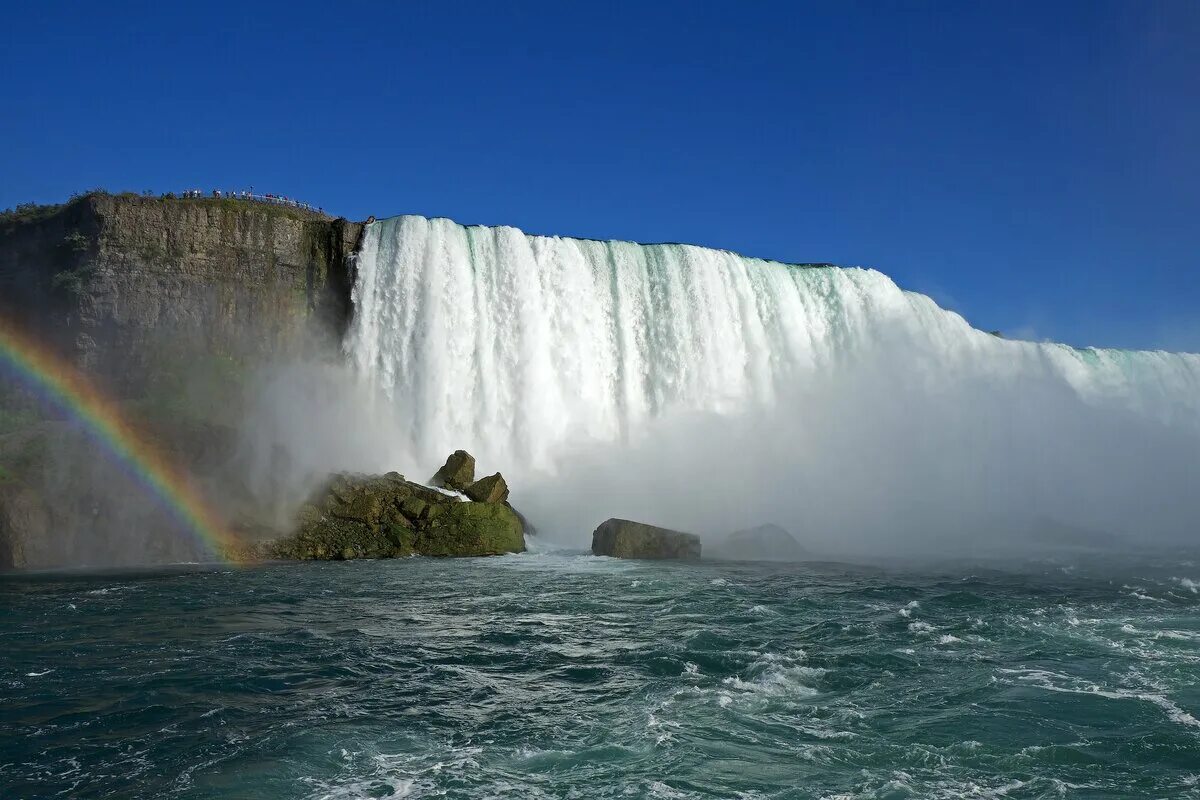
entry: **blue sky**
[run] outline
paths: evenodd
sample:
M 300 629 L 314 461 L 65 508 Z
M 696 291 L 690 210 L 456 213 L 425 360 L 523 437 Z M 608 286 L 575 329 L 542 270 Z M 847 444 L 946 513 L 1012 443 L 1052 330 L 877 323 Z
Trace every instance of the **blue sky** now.
M 981 327 L 1081 345 L 1200 349 L 1200 2 L 658 3 L 376 4 L 236 3 L 10 3 L 0 42 L 0 208 L 28 201 L 52 202 L 89 187 L 158 191 L 247 185 L 308 200 L 349 218 L 415 212 L 565 235 L 699 243 L 770 258 L 875 266 L 905 287 L 928 293 Z

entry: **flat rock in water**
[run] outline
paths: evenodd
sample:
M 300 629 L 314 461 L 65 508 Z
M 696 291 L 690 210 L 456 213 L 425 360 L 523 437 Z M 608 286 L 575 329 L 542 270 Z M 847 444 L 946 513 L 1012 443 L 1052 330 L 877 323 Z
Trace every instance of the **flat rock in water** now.
M 592 554 L 635 559 L 673 559 L 693 560 L 701 558 L 701 543 L 698 536 L 637 522 L 615 518 L 604 521 L 593 533 Z

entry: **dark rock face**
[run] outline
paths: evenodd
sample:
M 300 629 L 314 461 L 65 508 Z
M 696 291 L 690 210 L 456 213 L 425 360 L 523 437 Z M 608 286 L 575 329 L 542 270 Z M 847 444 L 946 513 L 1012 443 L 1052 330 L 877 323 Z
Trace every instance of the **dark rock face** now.
M 191 477 L 218 510 L 238 519 L 254 498 L 226 468 L 236 451 L 241 390 L 259 365 L 335 354 L 351 312 L 352 259 L 363 225 L 306 211 L 232 199 L 152 197 L 95 192 L 62 204 L 0 213 L 0 316 L 70 361 L 118 405 L 164 456 Z M 0 516 L 0 565 L 36 568 L 75 564 L 118 565 L 192 560 L 203 553 L 159 502 L 108 464 L 103 448 L 90 443 L 35 396 L 0 375 L 0 424 L 0 468 Z M 11 419 L 27 412 L 32 420 L 13 426 Z
M 137 478 L 116 466 L 110 452 L 74 423 L 57 421 L 30 421 L 16 430 L 0 434 L 0 568 L 40 569 L 71 565 L 125 566 L 198 560 L 206 556 L 205 550 L 185 529 L 159 497 L 147 491 Z M 158 451 L 195 470 L 206 460 L 222 461 L 222 451 L 233 444 L 233 432 L 210 426 L 190 432 L 181 426 L 172 430 L 167 440 L 159 440 L 151 429 L 142 431 Z M 225 496 L 204 480 L 196 477 L 193 489 L 207 496 Z
M 251 555 L 268 558 L 337 560 L 363 558 L 386 558 L 419 555 L 444 557 L 493 555 L 525 551 L 522 519 L 503 501 L 469 501 L 408 480 L 394 472 L 383 476 L 339 475 L 312 502 L 301 509 L 295 534 L 255 547 Z
M 49 545 L 48 536 L 50 525 L 49 514 L 40 496 L 29 488 L 14 482 L 0 483 L 0 570 L 42 565 L 43 560 L 37 551 Z
M 730 560 L 791 561 L 804 560 L 809 554 L 787 530 L 775 524 L 765 524 L 756 527 L 735 532 L 711 547 L 711 557 Z
M 432 485 L 459 491 L 463 491 L 474 482 L 475 460 L 470 454 L 462 450 L 457 450 L 447 458 L 446 462 L 435 474 L 430 481 Z
M 161 365 L 193 356 L 275 357 L 336 343 L 349 316 L 352 279 L 350 260 L 363 226 L 309 212 L 235 200 L 158 198 L 94 193 L 37 213 L 0 215 L 0 311 L 83 367 L 107 377 L 118 389 L 142 382 Z
M 592 554 L 637 559 L 685 559 L 692 560 L 701 558 L 701 541 L 695 535 L 622 519 L 608 519 L 593 532 Z

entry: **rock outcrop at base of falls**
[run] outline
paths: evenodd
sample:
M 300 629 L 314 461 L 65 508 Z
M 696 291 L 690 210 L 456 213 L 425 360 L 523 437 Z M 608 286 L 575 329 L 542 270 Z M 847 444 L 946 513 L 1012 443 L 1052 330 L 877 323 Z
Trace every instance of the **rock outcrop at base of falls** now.
M 666 559 L 693 560 L 701 558 L 701 543 L 698 536 L 629 520 L 613 518 L 605 521 L 593 532 L 592 553 L 596 555 L 635 559 Z
M 459 491 L 463 491 L 474 482 L 475 458 L 463 450 L 457 450 L 447 458 L 445 463 L 434 475 L 429 482 L 431 486 Z
M 394 471 L 383 476 L 339 474 L 299 512 L 296 530 L 289 536 L 256 546 L 249 555 L 262 558 L 306 560 L 339 560 L 405 557 L 415 555 L 440 557 L 497 555 L 525 551 L 524 527 L 520 517 L 505 499 L 473 500 L 456 491 L 444 490 L 407 480 Z

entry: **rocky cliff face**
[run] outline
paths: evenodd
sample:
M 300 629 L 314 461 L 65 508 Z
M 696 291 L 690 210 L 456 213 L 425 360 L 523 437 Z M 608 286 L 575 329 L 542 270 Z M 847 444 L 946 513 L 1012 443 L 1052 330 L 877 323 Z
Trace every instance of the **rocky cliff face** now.
M 314 213 L 237 200 L 159 198 L 95 193 L 55 208 L 43 207 L 0 216 L 0 311 L 45 340 L 52 341 L 80 365 L 122 387 L 134 386 L 161 365 L 196 355 L 244 358 L 295 353 L 337 342 L 349 314 L 352 277 L 348 259 L 355 249 L 362 225 Z
M 336 351 L 351 309 L 352 259 L 362 225 L 309 212 L 240 200 L 160 198 L 92 193 L 55 207 L 25 207 L 0 214 L 0 316 L 70 359 L 111 395 L 142 435 L 190 476 L 215 509 L 232 518 L 252 510 L 253 501 L 234 462 L 246 396 L 260 368 L 266 364 L 308 363 Z M 0 375 L 0 568 L 133 564 L 196 559 L 198 552 L 159 502 L 112 463 L 85 431 L 6 373 Z

